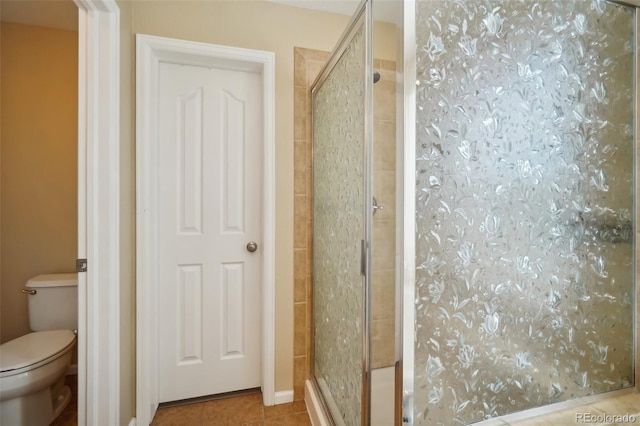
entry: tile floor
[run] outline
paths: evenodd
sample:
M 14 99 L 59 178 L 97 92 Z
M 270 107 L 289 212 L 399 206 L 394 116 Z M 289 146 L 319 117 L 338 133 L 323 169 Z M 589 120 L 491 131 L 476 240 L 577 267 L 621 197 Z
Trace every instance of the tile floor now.
M 239 396 L 203 402 L 164 408 L 160 408 L 153 419 L 152 426 L 240 426 L 244 425 L 257 426 L 312 426 L 303 401 L 278 405 L 270 407 L 263 406 L 261 392 L 247 395 Z

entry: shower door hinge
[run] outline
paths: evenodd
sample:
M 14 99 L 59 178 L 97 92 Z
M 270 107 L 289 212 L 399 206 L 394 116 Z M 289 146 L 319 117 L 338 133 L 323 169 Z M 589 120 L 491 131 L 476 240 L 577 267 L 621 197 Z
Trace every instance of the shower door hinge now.
M 367 260 L 366 251 L 366 245 L 365 240 L 361 240 L 361 273 L 362 275 L 366 275 L 366 258 Z
M 87 259 L 77 259 L 76 262 L 76 272 L 86 272 L 87 270 Z

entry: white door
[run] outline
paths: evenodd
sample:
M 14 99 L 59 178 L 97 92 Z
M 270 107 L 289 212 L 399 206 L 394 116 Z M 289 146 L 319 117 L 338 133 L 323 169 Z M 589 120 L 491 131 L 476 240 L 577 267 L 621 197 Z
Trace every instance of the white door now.
M 261 386 L 261 266 L 262 144 L 262 79 L 260 74 L 196 66 L 161 63 L 159 69 L 158 179 L 157 183 L 158 215 L 158 248 L 159 402 L 165 402 Z M 251 252 L 250 242 L 256 242 L 257 250 Z

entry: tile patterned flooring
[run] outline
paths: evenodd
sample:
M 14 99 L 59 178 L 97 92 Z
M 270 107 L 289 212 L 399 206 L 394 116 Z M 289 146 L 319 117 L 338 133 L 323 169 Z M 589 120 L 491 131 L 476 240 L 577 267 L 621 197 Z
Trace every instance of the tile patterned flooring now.
M 184 405 L 160 408 L 155 416 L 151 426 L 240 426 L 244 425 L 251 426 L 312 426 L 303 400 L 292 403 L 282 404 L 270 407 L 263 406 L 261 392 L 252 394 Z

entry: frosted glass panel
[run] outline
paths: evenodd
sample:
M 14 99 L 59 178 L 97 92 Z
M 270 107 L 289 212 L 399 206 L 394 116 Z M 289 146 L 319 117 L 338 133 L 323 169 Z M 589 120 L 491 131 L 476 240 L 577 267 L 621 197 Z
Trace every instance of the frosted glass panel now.
M 634 287 L 632 271 L 634 122 L 633 118 L 634 48 L 634 9 L 603 1 L 420 1 L 416 2 L 417 54 L 416 320 L 413 424 L 426 425 L 463 424 L 542 405 L 630 386 L 633 380 L 633 331 Z
M 334 418 L 343 420 L 346 425 L 360 425 L 363 363 L 363 277 L 361 273 L 361 242 L 364 238 L 364 92 L 365 58 L 364 30 L 360 28 L 327 78 L 314 95 L 313 102 L 313 205 L 313 283 L 315 376 L 332 409 Z

